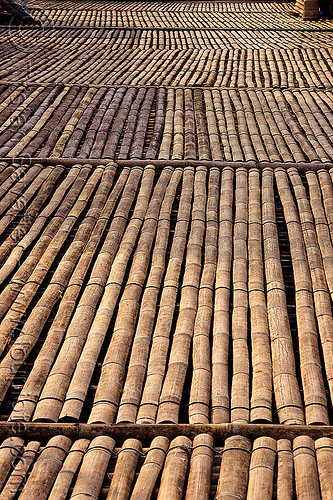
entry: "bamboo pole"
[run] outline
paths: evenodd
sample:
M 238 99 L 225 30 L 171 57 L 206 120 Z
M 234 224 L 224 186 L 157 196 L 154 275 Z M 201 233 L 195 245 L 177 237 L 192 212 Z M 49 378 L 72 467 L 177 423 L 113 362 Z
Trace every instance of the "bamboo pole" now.
M 9 437 L 2 442 L 0 446 L 0 490 L 2 489 L 9 474 L 14 464 L 17 455 L 21 452 L 24 442 L 20 437 L 13 436 Z
M 105 475 L 115 444 L 115 440 L 107 436 L 98 436 L 92 440 L 83 458 L 82 464 L 71 495 L 70 499 L 81 500 L 88 498 L 86 497 L 98 498 L 104 479 Z
M 162 474 L 161 482 L 157 498 L 160 500 L 181 500 L 183 496 L 183 492 L 187 471 L 188 463 L 191 452 L 191 448 L 192 442 L 187 438 L 183 436 L 178 436 L 170 444 Z
M 235 211 L 233 245 L 233 264 L 232 275 L 233 285 L 232 337 L 233 369 L 231 388 L 231 407 L 230 422 L 249 422 L 249 355 L 247 342 L 248 332 L 248 326 L 247 321 L 248 309 L 247 271 L 248 265 L 247 246 L 248 224 L 248 172 L 244 169 L 236 169 L 236 175 L 235 198 Z
M 252 448 L 251 443 L 248 438 L 238 435 L 227 438 L 225 442 L 223 452 L 220 472 L 215 499 L 231 500 L 238 497 L 241 500 L 245 500 L 248 482 L 251 448 Z M 231 475 L 230 471 L 234 471 Z
M 68 286 L 64 293 L 55 317 L 50 328 L 46 339 L 38 355 L 10 416 L 10 420 L 30 420 L 43 387 L 56 356 L 67 327 L 69 324 L 86 276 L 100 241 L 101 236 L 112 213 L 126 181 L 129 171 L 123 170 L 110 195 L 93 230 L 90 238 L 69 281 Z M 104 245 L 96 260 L 95 266 L 103 253 Z M 123 195 L 126 195 L 126 187 Z M 89 280 L 87 286 L 89 288 Z M 83 292 L 84 295 L 86 287 Z
M 39 500 L 47 499 L 54 482 L 61 468 L 63 462 L 67 454 L 72 443 L 68 437 L 62 436 L 55 436 L 50 439 L 45 447 L 42 451 L 31 472 L 24 488 L 20 496 L 22 500 L 34 499 Z
M 333 470 L 332 463 L 333 455 L 333 440 L 330 438 L 320 438 L 315 441 L 316 458 L 319 476 L 320 484 L 320 491 L 322 500 L 332 500 L 333 496 L 332 488 Z
M 273 170 L 265 169 L 262 175 L 262 194 L 263 210 L 262 215 L 266 282 L 268 315 L 272 354 L 273 378 L 273 384 L 277 409 L 280 423 L 291 424 L 304 424 L 303 406 L 297 381 L 294 352 L 287 309 L 283 275 L 280 257 L 278 235 L 276 221 L 273 182 Z
M 248 274 L 249 305 L 250 313 L 251 345 L 252 371 L 252 387 L 250 407 L 250 421 L 254 423 L 257 422 L 272 422 L 272 366 L 268 322 L 266 298 L 265 294 L 264 271 L 262 240 L 261 202 L 260 181 L 260 175 L 258 169 L 251 169 L 249 172 L 249 214 L 248 237 L 248 257 L 249 261 Z
M 211 479 L 211 475 L 213 459 L 213 436 L 206 434 L 202 434 L 195 437 L 193 441 L 193 450 L 190 463 L 190 469 L 186 493 L 186 500 L 208 500 L 210 496 Z
M 167 451 L 169 445 L 169 441 L 166 437 L 158 436 L 152 440 L 144 462 L 141 468 L 130 498 L 132 500 L 150 500 L 152 494 L 157 480 L 162 471 Z
M 331 402 L 333 395 L 333 365 L 331 359 L 331 346 L 332 340 L 329 333 L 333 327 L 333 320 L 330 296 L 325 275 L 320 249 L 315 229 L 312 212 L 305 188 L 297 171 L 293 169 L 288 171 L 289 177 L 292 184 L 298 208 L 300 219 L 307 255 L 311 276 L 316 316 L 323 354 L 326 376 L 329 388 Z
M 100 298 L 108 296 L 109 283 L 113 283 L 114 279 L 112 274 L 113 262 L 117 263 L 117 254 L 120 262 L 118 266 L 122 269 L 124 275 L 130 252 L 125 253 L 127 246 L 131 250 L 134 245 L 146 212 L 153 181 L 154 173 L 153 169 L 147 168 L 144 173 L 141 186 L 132 217 L 124 234 L 126 224 L 129 211 L 132 204 L 141 175 L 141 169 L 136 170 L 129 178 L 127 195 L 120 204 L 115 214 L 114 222 L 111 227 L 98 259 L 95 264 L 87 286 L 69 326 L 67 330 L 66 337 L 51 372 L 52 377 L 47 380 L 34 414 L 34 420 L 51 418 L 57 420 L 60 414 L 69 384 L 71 376 L 75 370 L 81 355 L 87 335 L 88 339 L 86 350 L 90 360 L 92 355 L 88 349 L 90 344 L 89 333 L 94 327 L 93 321 Z M 91 372 L 84 371 L 85 375 L 80 375 L 79 382 L 83 390 L 87 391 L 93 370 L 92 363 L 89 362 Z M 79 418 L 84 399 L 80 401 L 78 399 L 76 409 Z M 97 333 L 98 337 L 97 356 L 103 341 L 100 337 L 98 326 Z M 57 396 L 57 404 L 53 403 L 55 392 Z M 94 352 L 92 360 L 98 360 Z M 106 297 L 103 302 L 107 302 Z
M 320 500 L 321 498 L 315 454 L 315 447 L 314 442 L 309 436 L 299 436 L 293 440 L 293 453 L 295 473 L 295 479 L 297 499 L 304 500 Z
M 215 288 L 214 315 L 213 324 L 212 360 L 211 415 L 211 419 L 212 423 L 217 424 L 224 423 L 229 421 L 229 386 L 228 369 L 229 347 L 229 309 L 231 276 L 233 221 L 233 198 L 234 192 L 233 183 L 234 173 L 233 169 L 226 168 L 222 172 L 221 180 L 220 203 L 219 214 L 218 257 Z
M 210 335 L 214 302 L 214 288 L 217 263 L 218 219 L 219 192 L 220 174 L 217 169 L 211 169 L 209 173 L 208 192 L 206 220 L 205 252 L 204 263 L 200 285 L 198 303 L 198 309 L 195 321 L 193 336 L 193 369 L 189 407 L 189 422 L 194 424 L 197 423 L 209 423 L 209 417 L 210 398 L 211 384 Z
M 48 498 L 50 500 L 66 500 L 71 485 L 74 477 L 78 470 L 80 466 L 86 451 L 90 443 L 88 439 L 79 439 L 74 442 L 67 455 L 65 459 L 62 467 L 59 472 Z
M 129 438 L 124 442 L 122 447 L 117 456 L 117 460 L 107 498 L 109 500 L 127 500 L 130 495 L 138 461 L 142 451 L 142 443 L 138 440 Z
M 125 384 L 118 411 L 117 422 L 135 422 L 140 401 L 145 377 L 150 346 L 156 314 L 157 304 L 165 268 L 166 255 L 170 234 L 170 223 L 171 213 L 175 198 L 177 189 L 183 173 L 181 169 L 176 169 L 173 173 L 166 191 L 160 210 L 155 242 L 151 259 L 150 271 L 142 297 L 140 311 L 135 336 L 133 342 Z
M 318 335 L 312 295 L 312 286 L 310 272 L 307 260 L 305 245 L 295 203 L 289 187 L 287 174 L 284 170 L 276 169 L 275 177 L 279 194 L 283 207 L 289 238 L 295 286 L 296 304 L 296 314 L 300 356 L 300 366 L 304 397 L 306 424 L 312 424 L 316 423 L 329 424 L 327 402 L 321 365 L 318 342 Z
M 184 276 L 182 286 L 179 311 L 171 348 L 168 367 L 163 384 L 159 402 L 158 412 L 156 419 L 157 423 L 167 422 L 178 423 L 179 411 L 189 360 L 189 356 L 198 304 L 198 296 L 201 272 L 201 265 L 203 242 L 205 234 L 206 190 L 206 168 L 198 167 L 195 175 L 193 205 L 191 219 L 191 227 L 187 247 Z
M 12 500 L 16 495 L 21 485 L 26 479 L 27 474 L 31 466 L 37 457 L 40 446 L 40 442 L 36 441 L 30 441 L 24 448 L 22 455 L 1 492 L 1 500 Z
M 169 338 L 171 331 L 175 307 L 179 284 L 182 262 L 183 262 L 190 216 L 193 192 L 194 172 L 192 168 L 189 167 L 184 170 L 176 224 L 172 242 L 168 264 L 165 275 L 158 313 L 154 330 L 150 352 L 146 378 L 137 417 L 137 423 L 155 423 L 160 393 L 164 377 L 166 366 L 169 347 Z
M 92 410 L 88 422 L 99 422 L 112 423 L 117 410 L 124 378 L 128 355 L 132 344 L 138 310 L 143 286 L 146 280 L 150 258 L 150 253 L 157 229 L 158 217 L 167 186 L 170 180 L 173 170 L 166 168 L 161 174 L 152 195 L 134 256 L 127 283 L 120 301 L 111 340 L 102 365 L 102 371 L 96 391 Z M 110 386 L 109 382 L 110 377 L 115 383 Z
M 277 479 L 277 500 L 292 500 L 294 497 L 294 490 L 293 481 L 294 473 L 293 458 L 291 444 L 290 440 L 286 439 L 279 439 L 277 442 L 278 466 Z
M 256 439 L 253 443 L 251 458 L 249 469 L 249 476 L 247 496 L 247 500 L 250 500 L 259 498 L 263 500 L 268 500 L 272 499 L 273 493 L 274 467 L 276 455 L 276 449 L 277 445 L 275 440 L 269 437 L 262 437 Z

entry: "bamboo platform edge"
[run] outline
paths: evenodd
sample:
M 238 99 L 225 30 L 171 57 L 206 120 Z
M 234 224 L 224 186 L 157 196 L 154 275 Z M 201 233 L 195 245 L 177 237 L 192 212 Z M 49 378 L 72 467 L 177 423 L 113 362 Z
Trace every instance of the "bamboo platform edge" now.
M 137 439 L 143 442 L 147 442 L 158 436 L 165 436 L 170 440 L 180 435 L 186 436 L 191 439 L 200 434 L 212 434 L 217 442 L 222 442 L 230 436 L 241 435 L 250 439 L 255 439 L 261 436 L 267 436 L 276 439 L 287 439 L 292 440 L 299 436 L 305 435 L 314 439 L 318 439 L 322 437 L 333 437 L 333 426 L 313 425 L 248 424 L 157 424 L 146 425 L 142 424 L 92 424 L 70 423 L 52 423 L 14 422 L 0 422 L 0 435 L 1 439 L 11 436 L 15 436 L 31 440 L 49 438 L 56 435 L 63 435 L 73 440 L 80 439 L 92 439 L 97 436 L 106 435 L 111 436 L 116 440 L 123 440 L 129 437 Z
M 126 167 L 144 167 L 150 165 L 154 165 L 157 171 L 167 166 L 184 168 L 190 166 L 194 167 L 203 166 L 209 168 L 218 168 L 222 169 L 227 167 L 234 168 L 257 168 L 261 170 L 265 168 L 285 168 L 283 169 L 295 168 L 300 171 L 307 171 L 329 170 L 333 167 L 333 163 L 315 161 L 310 163 L 300 162 L 301 163 L 287 162 L 267 162 L 243 161 L 243 162 L 200 160 L 164 160 L 144 159 L 116 160 L 104 158 L 99 159 L 93 158 L 88 158 L 84 159 L 78 158 L 67 158 L 53 157 L 43 158 L 37 157 L 33 158 L 15 157 L 0 158 L 0 162 L 7 162 L 27 165 L 40 164 L 47 166 L 61 165 L 65 167 L 71 167 L 75 165 L 90 165 L 94 167 L 101 165 L 107 165 L 111 164 L 116 165 L 121 168 Z

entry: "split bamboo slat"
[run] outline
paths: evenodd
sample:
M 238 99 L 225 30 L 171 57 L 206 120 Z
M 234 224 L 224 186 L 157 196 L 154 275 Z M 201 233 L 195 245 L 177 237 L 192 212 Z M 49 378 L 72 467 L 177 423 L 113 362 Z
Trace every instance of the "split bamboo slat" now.
M 247 500 L 259 498 L 266 499 L 268 500 L 272 498 L 273 491 L 274 467 L 276 455 L 276 449 L 277 445 L 274 439 L 266 437 L 256 439 L 253 443 L 253 447 L 249 469 L 249 476 L 247 496 Z
M 293 459 L 291 442 L 287 439 L 279 439 L 277 442 L 278 470 L 277 474 L 277 499 L 280 500 L 284 499 L 288 500 L 292 499 L 294 495 L 293 486 L 293 479 L 294 475 L 293 466 Z

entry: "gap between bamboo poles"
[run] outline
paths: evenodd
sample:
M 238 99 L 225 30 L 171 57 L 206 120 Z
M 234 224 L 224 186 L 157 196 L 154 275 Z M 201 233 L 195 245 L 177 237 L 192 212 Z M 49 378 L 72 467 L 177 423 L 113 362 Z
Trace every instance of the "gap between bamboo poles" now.
M 47 439 L 56 435 L 63 435 L 75 440 L 83 438 L 92 439 L 97 436 L 106 435 L 112 436 L 117 441 L 123 441 L 129 437 L 137 439 L 144 443 L 149 442 L 157 436 L 164 436 L 171 440 L 180 435 L 185 436 L 191 439 L 200 434 L 209 434 L 214 436 L 214 442 L 221 443 L 230 436 L 241 435 L 252 440 L 262 436 L 267 436 L 276 439 L 287 439 L 292 440 L 299 436 L 306 435 L 315 440 L 324 437 L 333 438 L 333 426 L 303 425 L 257 424 L 237 424 L 233 423 L 223 424 L 152 424 L 148 425 L 140 424 L 93 424 L 71 423 L 0 422 L 0 438 L 4 439 L 11 436 L 20 437 L 29 440 L 36 440 Z
M 283 167 L 284 169 L 295 168 L 300 172 L 307 171 L 329 170 L 333 168 L 333 163 L 324 163 L 316 161 L 310 163 L 302 162 L 298 163 L 288 162 L 254 162 L 256 161 L 231 162 L 204 160 L 164 160 L 142 159 L 118 160 L 103 158 L 102 159 L 90 158 L 83 159 L 79 158 L 71 158 L 51 157 L 45 158 L 5 157 L 0 159 L 0 162 L 5 162 L 22 165 L 27 165 L 42 164 L 46 166 L 51 166 L 60 165 L 69 168 L 75 165 L 90 165 L 94 167 L 101 165 L 107 165 L 111 164 L 116 165 L 121 168 L 144 167 L 150 165 L 154 165 L 157 171 L 169 166 L 175 168 L 196 167 L 203 166 L 209 168 L 218 168 L 222 169 L 228 167 L 235 169 L 240 168 L 245 168 L 249 169 L 256 168 L 261 170 L 265 168 L 270 168 L 274 169 Z

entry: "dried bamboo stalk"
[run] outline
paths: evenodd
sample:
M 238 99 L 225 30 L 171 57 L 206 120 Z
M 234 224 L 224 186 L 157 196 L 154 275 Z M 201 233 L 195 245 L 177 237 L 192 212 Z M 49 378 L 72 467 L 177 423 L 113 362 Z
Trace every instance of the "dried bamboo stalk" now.
M 253 447 L 249 469 L 249 476 L 247 496 L 248 500 L 257 499 L 268 500 L 272 499 L 273 493 L 274 467 L 275 462 L 277 445 L 275 440 L 269 437 L 257 438 L 253 443 Z
M 235 204 L 234 234 L 233 241 L 233 296 L 232 331 L 233 371 L 231 389 L 231 411 L 230 422 L 249 422 L 249 355 L 247 342 L 248 330 L 247 320 L 248 310 L 247 273 L 248 262 L 247 253 L 248 211 L 248 174 L 246 169 L 236 169 Z
M 184 436 L 179 436 L 173 440 L 170 444 L 162 474 L 161 482 L 157 498 L 160 500 L 181 500 L 183 497 L 183 492 L 187 471 L 188 463 L 191 452 L 192 441 Z
M 297 204 L 307 254 L 307 258 L 311 275 L 313 294 L 316 316 L 323 354 L 326 376 L 329 388 L 331 400 L 333 396 L 333 364 L 331 358 L 331 351 L 332 341 L 330 332 L 333 327 L 333 320 L 330 296 L 326 281 L 320 249 L 315 229 L 312 212 L 305 188 L 299 175 L 295 169 L 290 169 L 288 172 L 293 188 Z
M 232 500 L 236 498 L 241 500 L 245 500 L 248 482 L 250 458 L 251 454 L 251 441 L 245 437 L 239 436 L 233 436 L 226 439 L 224 446 L 221 465 L 220 472 L 215 499 Z
M 208 434 L 200 434 L 193 439 L 193 450 L 190 463 L 190 469 L 186 493 L 186 500 L 208 500 L 210 497 L 211 477 L 213 458 L 213 437 Z
M 168 243 L 169 241 L 171 212 L 175 197 L 177 188 L 183 173 L 181 169 L 176 169 L 172 175 L 161 206 L 155 242 L 151 259 L 150 271 L 142 298 L 139 316 L 135 336 L 133 342 L 125 384 L 118 411 L 117 422 L 135 422 L 140 401 L 145 377 L 150 345 L 155 321 L 157 303 L 165 268 L 165 262 Z
M 209 415 L 211 384 L 210 336 L 212 316 L 213 314 L 214 288 L 217 263 L 218 219 L 219 191 L 220 174 L 218 169 L 210 169 L 209 176 L 206 223 L 205 250 L 204 265 L 200 285 L 198 303 L 198 309 L 195 321 L 193 336 L 193 371 L 190 396 L 189 409 L 189 423 L 209 423 Z
M 206 198 L 206 177 L 207 171 L 205 167 L 197 167 L 195 175 L 193 205 L 191 219 L 191 227 L 188 241 L 184 274 L 181 293 L 179 311 L 171 348 L 168 367 L 165 377 L 160 397 L 158 411 L 156 419 L 157 423 L 167 422 L 178 423 L 179 411 L 189 359 L 190 347 L 191 345 L 198 302 L 198 295 L 201 272 L 202 249 L 205 232 Z
M 89 439 L 79 439 L 74 442 L 68 453 L 61 469 L 59 472 L 48 498 L 50 500 L 66 500 L 71 485 L 74 477 L 81 464 L 84 455 L 90 443 Z
M 21 500 L 31 500 L 32 498 L 38 500 L 43 500 L 47 498 L 54 482 L 61 468 L 63 462 L 67 454 L 72 443 L 70 439 L 64 436 L 55 436 L 50 439 L 37 460 L 29 476 L 26 484 L 20 496 Z
M 287 174 L 284 169 L 275 169 L 275 177 L 279 194 L 282 204 L 289 238 L 295 286 L 296 304 L 296 314 L 300 356 L 300 365 L 304 397 L 306 424 L 313 424 L 317 423 L 324 424 L 329 424 L 327 408 L 327 402 L 322 372 L 318 342 L 318 338 L 312 293 L 312 286 L 310 272 L 307 260 L 305 245 L 295 203 L 289 186 Z
M 286 439 L 279 439 L 277 442 L 278 464 L 277 483 L 277 500 L 291 500 L 294 498 L 293 473 L 293 460 L 291 444 L 290 440 Z
M 141 468 L 132 493 L 130 497 L 131 500 L 150 500 L 152 494 L 157 480 L 162 470 L 169 444 L 169 440 L 165 437 L 159 436 L 152 440 L 144 462 Z
M 105 204 L 100 217 L 97 221 L 90 238 L 71 277 L 67 288 L 64 293 L 55 317 L 50 328 L 46 339 L 38 355 L 15 405 L 9 420 L 30 420 L 40 394 L 55 358 L 66 330 L 71 320 L 84 281 L 99 244 L 102 235 L 108 221 L 112 213 L 117 200 L 123 188 L 129 172 L 125 169 L 123 170 L 108 199 Z M 101 252 L 96 260 L 96 264 L 101 255 Z
M 315 447 L 314 442 L 309 436 L 299 436 L 293 440 L 293 453 L 295 473 L 295 482 L 297 499 L 304 500 L 320 500 L 321 498 L 315 454 Z
M 108 465 L 110 459 L 116 442 L 111 437 L 105 436 L 99 436 L 92 440 L 83 458 L 82 464 L 70 498 L 77 500 L 81 500 L 89 498 L 98 498 L 103 482 Z
M 303 406 L 299 390 L 296 374 L 295 359 L 289 321 L 287 313 L 286 300 L 283 275 L 280 257 L 279 245 L 276 221 L 273 182 L 273 171 L 266 167 L 262 174 L 262 195 L 263 209 L 262 213 L 266 282 L 268 315 L 272 354 L 273 378 L 273 384 L 278 415 L 280 423 L 297 424 L 304 424 Z
M 102 208 L 99 203 L 99 196 L 103 196 L 103 192 L 111 189 L 108 183 L 114 174 L 113 167 L 110 172 L 107 168 L 106 181 L 100 183 L 88 214 L 77 231 L 73 241 L 57 268 L 43 295 L 28 317 L 20 334 L 0 364 L 0 372 L 5 375 L 0 386 L 0 397 L 3 398 L 15 374 L 35 345 L 44 326 L 54 306 L 68 282 L 76 263 L 96 221 L 94 216 L 99 214 Z M 21 291 L 16 301 L 3 321 L 0 328 L 0 337 L 5 347 L 17 325 L 17 320 L 21 319 L 26 311 L 35 293 L 42 282 L 56 255 L 65 241 L 77 218 L 87 204 L 102 173 L 97 168 L 82 192 L 81 197 L 75 205 L 69 215 L 69 227 L 60 232 L 59 239 L 54 238 L 49 251 L 46 251 L 26 286 Z M 20 356 L 13 354 L 17 348 L 21 352 Z M 20 309 L 17 311 L 14 307 L 18 301 Z
M 333 439 L 329 437 L 317 439 L 315 442 L 316 457 L 319 476 L 320 486 L 320 491 L 322 500 L 332 500 L 333 496 L 332 486 L 333 474 Z
M 100 422 L 111 423 L 114 419 L 120 398 L 128 355 L 132 343 L 142 290 L 147 276 L 150 254 L 157 228 L 158 216 L 167 186 L 170 180 L 173 170 L 167 168 L 162 171 L 151 198 L 131 267 L 127 283 L 120 301 L 111 340 L 106 354 L 103 361 L 101 374 L 97 388 L 91 413 L 88 422 Z M 109 325 L 111 315 L 109 313 L 107 321 L 104 317 L 104 324 Z M 111 309 L 110 304 L 115 302 L 109 294 L 109 311 Z M 117 282 L 116 294 L 119 295 L 119 286 Z M 110 377 L 114 382 L 111 387 L 109 383 Z M 111 293 L 115 287 L 110 286 Z
M 0 492 L 3 487 L 8 476 L 14 464 L 15 460 L 17 456 L 21 451 L 24 443 L 23 439 L 14 436 L 6 439 L 1 443 L 0 448 Z
M 142 443 L 135 439 L 130 438 L 125 441 L 117 456 L 117 460 L 107 498 L 109 500 L 127 500 L 129 497 L 132 489 L 132 485 L 138 461 L 140 455 L 142 450 Z
M 169 338 L 171 330 L 179 283 L 181 270 L 187 238 L 187 233 L 190 217 L 193 192 L 194 170 L 192 167 L 185 167 L 183 175 L 183 179 L 176 225 L 172 241 L 169 260 L 164 280 L 158 313 L 149 355 L 149 359 L 145 384 L 137 417 L 137 423 L 154 423 L 156 416 L 160 393 L 164 377 L 169 347 Z
M 35 460 L 39 450 L 40 446 L 40 442 L 36 441 L 31 441 L 25 446 L 23 451 L 22 456 L 16 465 L 7 482 L 5 486 L 2 490 L 0 496 L 2 500 L 12 500 L 16 495 L 21 485 L 26 478 L 28 472 L 32 464 Z
M 135 171 L 129 178 L 127 195 L 119 206 L 115 214 L 114 223 L 111 227 L 100 254 L 95 264 L 88 283 L 66 333 L 66 337 L 52 370 L 43 390 L 34 415 L 34 420 L 53 418 L 57 420 L 61 411 L 71 377 L 77 365 L 90 328 L 93 330 L 92 322 L 94 318 L 99 301 L 103 293 L 107 295 L 105 288 L 107 281 L 110 283 L 114 282 L 111 265 L 118 251 L 120 266 L 124 272 L 131 252 L 125 252 L 128 247 L 132 250 L 145 215 L 153 182 L 154 172 L 151 168 L 147 168 L 144 173 L 134 212 L 124 235 L 121 246 L 118 250 L 125 228 L 129 211 L 132 204 L 141 175 L 141 169 Z M 80 374 L 79 383 L 83 390 L 87 392 L 93 370 L 91 359 L 97 361 L 99 350 L 103 342 L 99 335 L 100 330 L 98 326 L 98 349 L 97 354 L 93 353 L 93 357 L 89 350 L 91 339 L 87 341 L 87 349 L 90 367 L 92 371 L 87 373 L 83 363 L 85 375 Z M 84 399 L 81 401 L 77 400 L 76 412 L 80 415 Z M 53 397 L 56 393 L 58 402 L 55 406 Z M 109 276 L 106 271 L 110 271 Z M 98 313 L 96 317 L 98 322 Z
M 261 199 L 259 170 L 252 168 L 249 172 L 249 214 L 248 237 L 248 257 L 249 261 L 248 274 L 249 307 L 250 311 L 251 346 L 252 368 L 252 386 L 250 410 L 250 422 L 272 422 L 272 368 L 266 299 L 265 293 L 262 239 L 261 206 Z
M 212 423 L 223 423 L 229 421 L 229 391 L 228 368 L 229 346 L 229 310 L 231 273 L 233 224 L 233 200 L 234 190 L 233 186 L 234 170 L 226 167 L 222 172 L 221 181 L 219 234 L 218 239 L 218 258 L 215 289 L 212 356 L 212 383 L 211 402 L 212 408 L 211 419 Z

